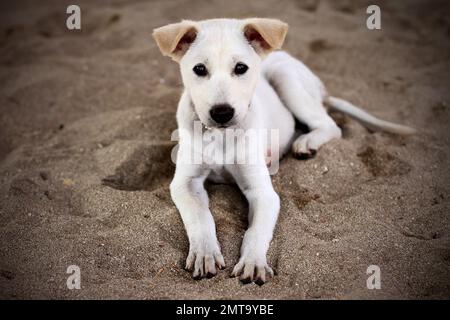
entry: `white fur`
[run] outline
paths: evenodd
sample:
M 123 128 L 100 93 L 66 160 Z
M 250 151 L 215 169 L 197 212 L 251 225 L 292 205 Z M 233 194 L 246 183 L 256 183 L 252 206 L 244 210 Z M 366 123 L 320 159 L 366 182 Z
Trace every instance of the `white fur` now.
M 193 136 L 193 122 L 198 119 L 208 128 L 208 132 L 222 134 L 225 130 L 215 127 L 209 116 L 209 110 L 214 104 L 228 103 L 236 110 L 230 129 L 279 129 L 280 156 L 291 148 L 295 154 L 309 155 L 331 139 L 341 137 L 341 131 L 327 113 L 323 105 L 327 95 L 321 81 L 302 63 L 284 52 L 279 51 L 268 54 L 264 59 L 249 45 L 242 31 L 244 20 L 216 19 L 196 23 L 199 31 L 195 40 L 180 60 L 180 68 L 185 89 L 178 105 L 177 120 L 180 131 L 180 137 L 176 172 L 170 187 L 172 198 L 180 213 L 188 235 L 190 246 L 185 268 L 192 270 L 195 278 L 216 274 L 216 266 L 225 266 L 216 234 L 214 221 L 209 208 L 207 192 L 204 187 L 204 181 L 209 178 L 215 181 L 234 181 L 249 201 L 249 226 L 242 243 L 241 256 L 231 275 L 240 275 L 242 280 L 256 281 L 262 284 L 273 273 L 266 260 L 266 255 L 273 233 L 280 207 L 280 200 L 273 188 L 268 170 L 266 165 L 248 165 L 211 163 L 191 164 L 186 163 L 191 154 L 193 139 L 200 139 Z M 309 126 L 310 132 L 295 139 L 295 124 L 294 117 Z M 205 63 L 209 72 L 209 77 L 198 77 L 192 70 L 197 63 Z M 239 77 L 231 73 L 237 61 L 249 65 L 248 72 Z M 257 157 L 265 157 L 264 153 L 259 153 Z

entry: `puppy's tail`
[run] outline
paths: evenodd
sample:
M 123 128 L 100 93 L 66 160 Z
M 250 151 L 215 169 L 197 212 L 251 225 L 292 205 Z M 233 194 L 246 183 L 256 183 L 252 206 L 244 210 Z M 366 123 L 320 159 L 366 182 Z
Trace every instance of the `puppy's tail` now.
M 416 129 L 382 120 L 375 117 L 359 108 L 355 106 L 349 102 L 339 98 L 328 96 L 324 102 L 332 109 L 346 114 L 355 119 L 361 123 L 367 128 L 373 131 L 383 131 L 403 135 L 410 135 L 416 133 Z

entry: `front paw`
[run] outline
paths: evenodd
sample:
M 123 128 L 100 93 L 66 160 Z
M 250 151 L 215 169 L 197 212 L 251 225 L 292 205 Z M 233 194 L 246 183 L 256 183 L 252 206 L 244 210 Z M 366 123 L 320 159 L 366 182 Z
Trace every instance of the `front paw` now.
M 270 266 L 267 263 L 265 255 L 261 257 L 249 255 L 241 256 L 239 261 L 235 266 L 231 275 L 233 277 L 239 276 L 242 283 L 246 284 L 254 282 L 259 285 L 263 285 L 266 281 L 268 277 L 273 277 L 274 273 Z
M 220 248 L 218 243 L 216 239 L 208 240 L 206 238 L 202 238 L 197 241 L 193 241 L 190 246 L 189 254 L 186 260 L 186 265 L 185 269 L 192 272 L 193 277 L 195 280 L 199 280 L 203 278 L 210 278 L 214 277 L 217 273 L 216 265 L 220 269 L 224 269 L 225 267 L 224 259 L 221 253 Z

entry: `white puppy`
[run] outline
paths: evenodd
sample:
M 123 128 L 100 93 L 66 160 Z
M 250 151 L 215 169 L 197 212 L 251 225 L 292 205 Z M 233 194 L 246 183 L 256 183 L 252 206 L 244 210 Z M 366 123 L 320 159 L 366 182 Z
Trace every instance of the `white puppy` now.
M 304 159 L 313 156 L 320 146 L 332 139 L 341 137 L 341 131 L 322 106 L 326 104 L 359 120 L 372 130 L 382 130 L 403 134 L 412 134 L 413 129 L 377 119 L 343 100 L 328 96 L 321 82 L 304 64 L 282 51 L 272 52 L 281 48 L 288 29 L 288 25 L 276 19 L 252 18 L 243 20 L 231 19 L 216 19 L 197 22 L 193 21 L 184 21 L 155 29 L 153 35 L 162 53 L 179 62 L 184 88 L 178 107 L 177 120 L 180 132 L 176 171 L 170 187 L 172 198 L 180 213 L 188 235 L 190 246 L 185 268 L 192 271 L 195 279 L 214 276 L 217 267 L 224 268 L 225 264 L 216 235 L 215 224 L 208 205 L 208 196 L 203 185 L 206 179 L 222 182 L 233 180 L 239 186 L 249 202 L 249 226 L 242 243 L 240 259 L 232 271 L 232 276 L 239 276 L 243 282 L 265 283 L 267 275 L 273 276 L 273 271 L 267 263 L 266 255 L 273 233 L 280 207 L 280 201 L 272 186 L 268 168 L 265 163 L 267 157 L 280 157 L 291 147 L 294 155 Z M 207 161 L 206 156 L 200 157 L 200 162 L 192 162 L 192 153 L 199 154 L 195 146 L 200 146 L 200 152 L 207 147 L 224 156 L 235 151 L 233 147 L 210 138 L 232 131 L 238 141 L 246 138 L 242 131 L 252 129 L 277 129 L 279 141 L 268 150 L 254 152 L 247 146 L 244 151 L 243 158 L 251 152 L 259 159 L 259 163 Z M 309 133 L 295 137 L 295 118 L 309 127 Z M 203 125 L 202 135 L 195 134 L 195 121 L 200 121 Z

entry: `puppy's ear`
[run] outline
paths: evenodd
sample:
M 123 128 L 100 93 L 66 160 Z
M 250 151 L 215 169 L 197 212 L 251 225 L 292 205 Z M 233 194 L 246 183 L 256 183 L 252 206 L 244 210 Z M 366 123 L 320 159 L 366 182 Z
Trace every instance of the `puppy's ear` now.
M 252 18 L 245 20 L 243 31 L 245 37 L 257 53 L 263 56 L 273 51 L 281 48 L 288 30 L 288 25 L 280 20 L 264 18 Z
M 170 24 L 156 29 L 155 28 L 152 34 L 159 48 L 163 55 L 171 57 L 174 60 L 178 62 L 196 38 L 198 31 L 195 21 L 189 21 L 185 20 L 179 23 Z

